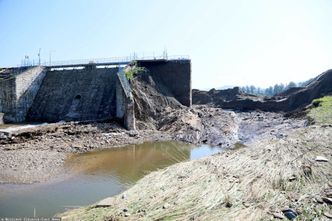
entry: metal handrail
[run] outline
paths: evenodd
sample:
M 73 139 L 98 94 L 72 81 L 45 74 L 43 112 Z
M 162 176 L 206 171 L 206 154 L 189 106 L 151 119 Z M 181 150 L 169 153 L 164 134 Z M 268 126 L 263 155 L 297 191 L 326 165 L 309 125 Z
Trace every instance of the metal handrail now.
M 85 59 L 65 60 L 56 61 L 48 62 L 41 63 L 41 66 L 49 67 L 56 66 L 76 65 L 80 65 L 97 64 L 118 63 L 131 63 L 132 61 L 139 60 L 186 60 L 190 59 L 188 55 L 177 55 L 167 56 L 163 55 L 165 56 L 145 56 L 141 57 L 135 56 L 119 57 L 103 58 Z

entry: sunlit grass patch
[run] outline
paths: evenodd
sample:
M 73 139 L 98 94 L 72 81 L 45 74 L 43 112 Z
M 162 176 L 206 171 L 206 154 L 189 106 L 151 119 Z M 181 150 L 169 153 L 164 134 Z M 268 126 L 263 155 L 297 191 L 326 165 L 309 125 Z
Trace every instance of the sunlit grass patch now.
M 313 104 L 314 107 L 309 111 L 308 116 L 313 119 L 316 124 L 332 124 L 332 96 L 326 96 L 321 98 L 313 100 L 312 104 Z

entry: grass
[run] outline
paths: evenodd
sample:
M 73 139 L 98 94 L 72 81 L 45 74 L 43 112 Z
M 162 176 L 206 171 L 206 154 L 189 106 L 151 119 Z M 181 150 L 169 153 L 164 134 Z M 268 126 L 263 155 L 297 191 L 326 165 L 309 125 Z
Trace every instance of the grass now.
M 137 74 L 146 72 L 147 70 L 147 69 L 143 67 L 140 67 L 136 64 L 138 63 L 134 63 L 133 65 L 128 68 L 125 69 L 125 75 L 128 80 L 130 80 L 134 78 Z
M 313 103 L 313 108 L 309 110 L 308 116 L 317 124 L 332 124 L 332 96 L 326 96 L 321 98 L 313 100 L 312 105 Z

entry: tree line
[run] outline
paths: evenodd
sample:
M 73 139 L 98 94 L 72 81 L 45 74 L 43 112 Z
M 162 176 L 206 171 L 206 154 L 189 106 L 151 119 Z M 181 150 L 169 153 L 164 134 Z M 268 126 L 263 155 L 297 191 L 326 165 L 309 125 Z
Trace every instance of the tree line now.
M 241 91 L 249 94 L 258 95 L 269 96 L 273 96 L 291 88 L 296 87 L 302 86 L 302 83 L 295 84 L 297 83 L 294 82 L 290 82 L 287 84 L 282 84 L 284 83 L 276 84 L 274 84 L 276 85 L 265 88 L 257 87 L 253 85 L 240 87 L 240 89 Z

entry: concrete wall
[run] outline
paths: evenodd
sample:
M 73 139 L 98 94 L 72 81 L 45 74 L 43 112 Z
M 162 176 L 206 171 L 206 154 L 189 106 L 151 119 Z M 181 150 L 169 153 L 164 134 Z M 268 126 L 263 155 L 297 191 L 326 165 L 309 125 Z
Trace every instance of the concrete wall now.
M 46 122 L 55 122 L 63 120 L 68 121 L 103 120 L 111 119 L 116 117 L 122 120 L 125 127 L 129 129 L 135 129 L 135 117 L 134 102 L 130 85 L 123 72 L 118 72 L 118 68 L 96 68 L 93 64 L 83 69 L 65 70 L 51 70 L 40 67 L 36 67 L 25 70 L 18 69 L 19 73 L 12 78 L 0 81 L 0 113 L 4 113 L 4 122 L 21 122 L 25 121 Z M 187 106 L 191 106 L 191 65 L 190 60 L 152 60 L 150 61 L 138 61 L 140 65 L 147 68 L 162 94 L 175 97 L 181 103 Z
M 0 112 L 11 114 L 15 109 L 16 97 L 15 90 L 16 92 L 15 78 L 10 78 L 12 79 L 7 79 L 0 81 Z
M 176 99 L 182 104 L 186 106 L 191 106 L 192 102 L 191 79 L 191 60 L 167 60 L 169 61 L 163 60 L 152 60 L 150 61 L 138 61 L 138 64 L 146 68 L 150 71 L 151 76 L 153 77 L 156 82 L 161 81 L 166 85 Z
M 44 79 L 43 83 L 29 112 L 28 120 L 33 121 L 38 121 L 55 122 L 63 120 L 68 121 L 101 120 L 111 119 L 116 113 L 116 107 L 115 98 L 116 88 L 115 90 L 117 68 L 104 68 L 100 69 L 92 68 L 86 68 L 88 69 L 74 70 L 48 71 Z
M 6 79 L 0 82 L 0 112 L 3 112 L 4 114 L 3 118 L 5 122 L 21 122 L 25 121 L 27 113 L 32 105 L 36 95 L 42 83 L 43 79 L 45 75 L 45 70 L 41 67 L 34 67 L 20 73 L 16 76 L 10 79 Z
M 135 121 L 134 101 L 132 93 L 132 90 L 128 81 L 123 71 L 120 70 L 117 74 L 116 89 L 116 117 L 123 120 L 123 123 L 126 128 L 130 130 L 136 130 Z
M 116 88 L 116 117 L 119 118 L 119 119 L 124 117 L 125 116 L 126 108 L 126 96 L 125 91 L 123 88 L 121 81 L 123 81 L 123 72 L 119 72 L 117 73 Z

